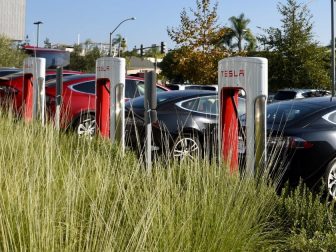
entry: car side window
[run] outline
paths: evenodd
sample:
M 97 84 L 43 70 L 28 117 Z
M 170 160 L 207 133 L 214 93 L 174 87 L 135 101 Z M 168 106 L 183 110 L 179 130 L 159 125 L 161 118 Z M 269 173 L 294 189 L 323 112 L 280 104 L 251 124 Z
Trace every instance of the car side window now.
M 187 90 L 191 89 L 195 90 L 199 90 L 203 88 L 199 85 L 200 86 L 186 86 L 185 89 Z
M 140 96 L 144 95 L 145 93 L 145 86 L 143 81 L 139 81 L 137 84 L 137 89 Z
M 185 109 L 198 112 L 201 113 L 217 115 L 218 113 L 218 100 L 216 97 L 212 96 L 208 97 L 203 97 L 191 99 L 183 102 L 181 102 L 179 106 Z
M 336 125 L 336 111 L 333 111 L 323 116 L 322 117 L 323 119 L 331 123 Z
M 217 107 L 218 101 L 219 100 L 214 97 L 201 97 L 199 100 L 199 102 L 197 110 L 198 112 L 210 114 L 218 114 Z
M 192 99 L 181 103 L 181 107 L 189 110 L 196 111 L 198 106 L 199 98 L 195 98 L 197 99 Z
M 307 92 L 302 93 L 302 96 L 305 98 L 312 97 L 313 96 L 313 92 L 311 91 Z
M 56 78 L 56 74 L 50 74 L 45 76 L 45 81 L 50 81 L 48 80 L 55 79 Z
M 85 82 L 78 84 L 73 85 L 72 88 L 73 90 L 85 93 L 91 94 L 95 94 L 95 81 L 88 81 L 90 82 Z
M 133 98 L 139 96 L 140 96 L 139 92 L 137 88 L 137 81 L 135 80 L 126 80 L 125 87 L 125 97 L 128 98 Z

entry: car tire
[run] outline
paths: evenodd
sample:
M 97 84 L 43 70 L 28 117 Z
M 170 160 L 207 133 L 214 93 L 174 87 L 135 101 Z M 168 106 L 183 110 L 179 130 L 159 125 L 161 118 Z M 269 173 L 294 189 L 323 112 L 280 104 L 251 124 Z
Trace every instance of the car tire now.
M 327 191 L 328 195 L 329 198 L 336 199 L 336 158 L 329 163 L 325 172 L 325 176 L 324 177 Z
M 183 133 L 185 134 L 180 135 L 175 141 L 172 148 L 171 155 L 174 160 L 195 160 L 201 158 L 202 154 L 202 146 L 196 134 L 189 134 Z
M 95 135 L 96 129 L 96 125 L 95 116 L 91 114 L 82 114 L 77 121 L 76 125 L 75 126 L 75 130 L 77 134 L 77 135 L 87 137 L 92 137 Z

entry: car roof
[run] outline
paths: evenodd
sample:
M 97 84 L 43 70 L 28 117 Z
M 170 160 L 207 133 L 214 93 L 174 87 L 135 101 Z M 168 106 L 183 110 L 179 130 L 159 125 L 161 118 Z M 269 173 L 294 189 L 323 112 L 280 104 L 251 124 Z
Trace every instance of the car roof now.
M 296 92 L 298 93 L 309 92 L 323 90 L 323 89 L 306 88 L 282 88 L 284 89 L 280 89 L 276 92 Z
M 95 80 L 96 76 L 95 73 L 86 73 L 84 74 L 80 74 L 65 76 L 63 78 L 63 82 L 74 81 L 79 80 L 89 79 L 86 81 Z M 53 79 L 47 82 L 46 81 L 46 86 L 49 87 L 56 85 L 56 79 Z M 130 76 L 126 76 L 126 79 L 129 80 L 137 80 L 142 81 L 145 79 L 138 77 Z M 163 86 L 161 87 L 167 90 L 170 90 Z
M 163 101 L 166 102 L 170 101 L 175 100 L 186 98 L 186 99 L 195 97 L 200 96 L 216 95 L 219 94 L 215 91 L 203 90 L 196 90 L 190 89 L 192 90 L 174 90 L 167 92 L 161 92 L 157 93 L 157 95 L 158 99 Z M 139 96 L 127 102 L 128 103 L 139 102 L 140 100 L 144 100 L 144 96 Z
M 204 96 L 205 95 L 215 95 L 218 93 L 215 91 L 205 90 L 201 90 L 191 89 L 189 90 L 173 90 L 169 92 L 165 92 L 157 93 L 158 96 L 167 98 L 168 101 L 168 99 L 177 98 L 190 97 L 200 95 Z

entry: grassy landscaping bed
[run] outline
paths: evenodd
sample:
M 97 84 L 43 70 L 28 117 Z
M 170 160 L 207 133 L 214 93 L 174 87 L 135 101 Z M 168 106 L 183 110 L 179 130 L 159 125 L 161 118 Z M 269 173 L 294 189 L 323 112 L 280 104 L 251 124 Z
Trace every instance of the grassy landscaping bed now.
M 332 251 L 336 246 L 336 239 L 334 227 L 335 219 L 332 203 L 327 205 L 303 188 L 292 193 L 279 197 L 271 186 L 264 182 L 257 184 L 251 179 L 228 174 L 227 169 L 204 162 L 190 163 L 156 163 L 151 173 L 147 172 L 144 167 L 132 153 L 121 154 L 116 146 L 111 146 L 109 142 L 100 139 L 86 140 L 70 134 L 59 133 L 49 126 L 42 129 L 39 124 L 25 124 L 20 121 L 16 121 L 10 116 L 2 114 L 0 120 L 0 251 L 7 251 L 193 251 Z

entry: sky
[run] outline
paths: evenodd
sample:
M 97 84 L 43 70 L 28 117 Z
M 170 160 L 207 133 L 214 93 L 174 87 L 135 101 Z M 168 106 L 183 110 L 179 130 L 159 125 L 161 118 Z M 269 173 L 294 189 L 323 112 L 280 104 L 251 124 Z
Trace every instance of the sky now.
M 43 41 L 48 37 L 52 44 L 63 43 L 72 45 L 78 41 L 83 42 L 88 39 L 97 42 L 108 43 L 110 34 L 120 22 L 128 18 L 135 17 L 135 20 L 126 21 L 118 27 L 113 36 L 119 34 L 126 38 L 129 50 L 135 47 L 139 48 L 141 43 L 145 47 L 155 44 L 159 45 L 161 41 L 165 42 L 168 49 L 173 49 L 176 45 L 170 39 L 167 33 L 167 28 L 177 28 L 180 24 L 180 14 L 184 7 L 191 17 L 190 8 L 196 9 L 196 0 L 145 0 L 141 1 L 133 0 L 59 0 L 55 1 L 47 0 L 26 0 L 26 32 L 32 45 L 36 45 L 37 26 L 32 23 L 39 21 L 44 22 L 39 28 L 39 45 L 43 45 Z M 263 33 L 260 28 L 281 27 L 281 16 L 277 9 L 278 3 L 286 3 L 286 0 L 218 0 L 218 24 L 229 26 L 229 17 L 243 14 L 252 21 L 248 26 L 255 35 Z M 314 39 L 323 45 L 327 45 L 331 40 L 331 3 L 327 0 L 297 0 L 301 3 L 307 4 L 312 16 Z

